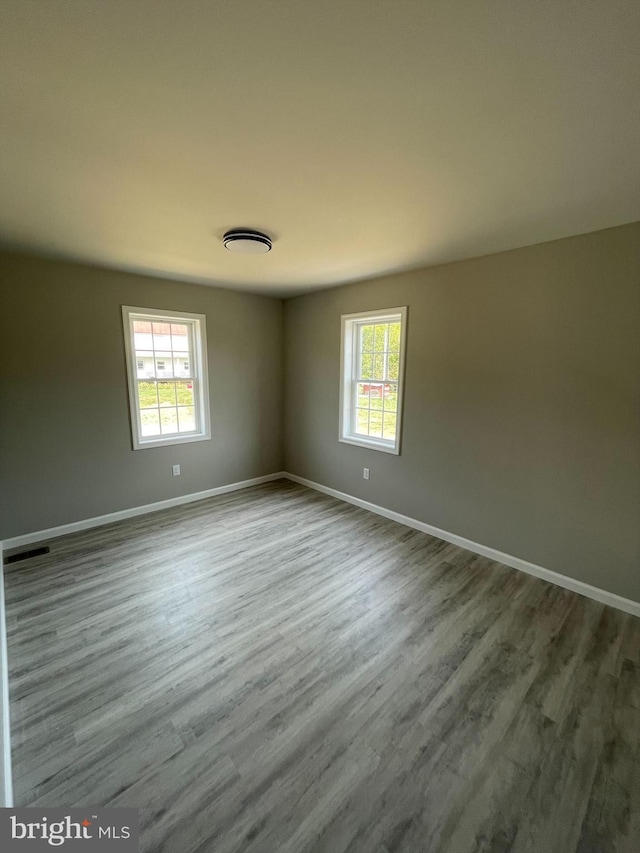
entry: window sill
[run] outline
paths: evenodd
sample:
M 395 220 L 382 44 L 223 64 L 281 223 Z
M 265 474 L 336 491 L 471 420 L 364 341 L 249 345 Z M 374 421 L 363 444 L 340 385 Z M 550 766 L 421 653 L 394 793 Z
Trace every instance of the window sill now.
M 140 442 L 135 442 L 132 450 L 143 450 L 158 447 L 183 444 L 188 443 L 209 440 L 211 439 L 211 435 L 197 434 L 192 435 L 164 437 L 160 437 L 156 439 L 150 439 Z
M 399 445 L 392 445 L 386 442 L 380 441 L 370 438 L 363 438 L 352 436 L 340 436 L 339 439 L 340 443 L 345 443 L 369 449 L 383 452 L 395 455 L 400 455 L 400 450 Z

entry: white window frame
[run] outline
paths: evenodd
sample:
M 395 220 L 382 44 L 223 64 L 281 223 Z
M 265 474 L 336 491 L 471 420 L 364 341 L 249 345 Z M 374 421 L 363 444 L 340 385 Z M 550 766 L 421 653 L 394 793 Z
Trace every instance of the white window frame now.
M 122 305 L 123 326 L 133 449 L 138 450 L 170 445 L 175 445 L 211 439 L 210 424 L 209 385 L 208 381 L 206 319 L 205 315 L 166 310 L 135 307 Z M 133 331 L 133 320 L 157 321 L 190 325 L 192 330 L 189 355 L 194 393 L 194 402 L 196 430 L 188 433 L 153 436 L 143 436 L 141 430 L 137 367 Z M 171 377 L 176 381 L 180 381 L 181 377 Z
M 339 441 L 345 443 L 389 453 L 399 456 L 401 445 L 405 354 L 406 346 L 407 306 L 341 315 L 341 364 Z M 355 401 L 358 377 L 357 372 L 359 327 L 373 323 L 386 323 L 399 321 L 401 325 L 400 334 L 400 351 L 397 387 L 398 391 L 397 402 L 396 435 L 393 441 L 386 439 L 360 435 L 355 432 Z M 380 380 L 370 380 L 375 383 Z

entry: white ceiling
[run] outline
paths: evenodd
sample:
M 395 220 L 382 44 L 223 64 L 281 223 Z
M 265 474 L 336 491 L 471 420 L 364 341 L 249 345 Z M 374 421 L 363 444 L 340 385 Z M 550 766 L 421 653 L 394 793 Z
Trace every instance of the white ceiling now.
M 640 2 L 629 0 L 234 0 L 0 0 L 1 29 L 0 238 L 2 245 L 183 279 L 284 296 L 393 270 L 450 261 L 640 220 Z M 240 256 L 227 253 L 219 238 L 233 225 L 263 229 L 275 239 L 270 255 Z

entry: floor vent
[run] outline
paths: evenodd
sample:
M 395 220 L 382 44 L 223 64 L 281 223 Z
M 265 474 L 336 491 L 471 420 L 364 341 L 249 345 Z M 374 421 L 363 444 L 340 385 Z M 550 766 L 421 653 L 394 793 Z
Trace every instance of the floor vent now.
M 46 554 L 50 552 L 50 548 L 48 546 L 44 546 L 38 548 L 13 554 L 4 558 L 4 565 L 9 564 L 25 560 L 34 557 Z

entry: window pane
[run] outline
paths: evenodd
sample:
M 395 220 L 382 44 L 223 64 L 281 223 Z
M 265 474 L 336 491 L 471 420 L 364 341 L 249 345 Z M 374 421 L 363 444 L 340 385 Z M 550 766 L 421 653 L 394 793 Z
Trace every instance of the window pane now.
M 366 325 L 360 327 L 360 350 L 366 352 L 370 352 L 373 350 L 374 334 L 374 325 Z
M 383 416 L 381 412 L 376 412 L 372 411 L 370 414 L 369 431 L 369 435 L 373 437 L 382 437 L 382 420 Z
M 170 434 L 178 432 L 178 424 L 177 409 L 175 408 L 160 409 L 160 421 L 162 434 Z
M 360 373 L 360 378 L 366 379 L 369 378 L 373 378 L 373 361 L 374 357 L 370 354 L 363 353 L 361 356 Z
M 172 361 L 170 356 L 160 358 L 156 358 L 156 373 L 158 377 L 173 377 Z
M 377 354 L 373 356 L 374 362 L 373 378 L 382 380 L 384 377 L 384 354 Z
M 392 385 L 386 386 L 384 401 L 384 408 L 385 412 L 397 412 L 397 391 L 396 387 Z
M 372 383 L 369 385 L 370 391 L 370 408 L 380 410 L 383 408 L 383 403 L 384 385 L 380 383 Z
M 141 428 L 141 432 L 142 436 L 155 436 L 160 434 L 159 412 L 158 409 L 147 409 L 140 412 Z
M 396 433 L 396 413 L 389 413 L 385 412 L 383 418 L 383 437 L 387 439 L 395 439 Z
M 141 409 L 156 407 L 158 404 L 156 382 L 150 382 L 140 381 L 138 384 L 139 404 Z
M 179 431 L 182 433 L 195 431 L 196 427 L 195 420 L 195 411 L 193 406 L 188 407 L 178 407 L 178 411 Z
M 193 381 L 181 381 L 176 383 L 177 404 L 185 406 L 194 406 L 194 396 Z
M 158 392 L 158 402 L 161 407 L 168 406 L 176 406 L 176 390 L 174 382 L 157 382 Z
M 378 352 L 385 350 L 386 331 L 389 324 L 385 324 L 383 325 L 375 325 L 375 334 L 374 341 L 375 351 Z
M 135 356 L 136 354 L 138 378 L 155 378 L 155 362 L 153 358 L 153 353 L 149 351 L 136 351 Z
M 369 393 L 370 385 L 366 383 L 358 383 L 357 388 L 357 403 L 356 403 L 358 407 L 369 407 Z
M 390 379 L 397 380 L 399 372 L 399 353 L 390 353 L 388 356 L 388 378 Z
M 400 347 L 400 323 L 397 322 L 389 324 L 389 342 L 388 349 L 392 351 L 399 351 Z
M 171 355 L 171 325 L 168 323 L 154 321 L 152 324 L 153 334 L 153 345 L 156 355 L 162 354 L 163 355 Z
M 187 325 L 181 324 L 171 324 L 171 328 L 172 348 L 174 352 L 188 352 L 189 346 L 188 330 Z
M 139 350 L 143 350 L 152 353 L 153 347 L 153 340 L 151 330 L 151 322 L 135 321 L 133 323 L 134 332 L 133 337 L 134 349 Z
M 367 409 L 356 409 L 356 423 L 355 432 L 363 435 L 367 435 L 368 431 L 369 413 Z

